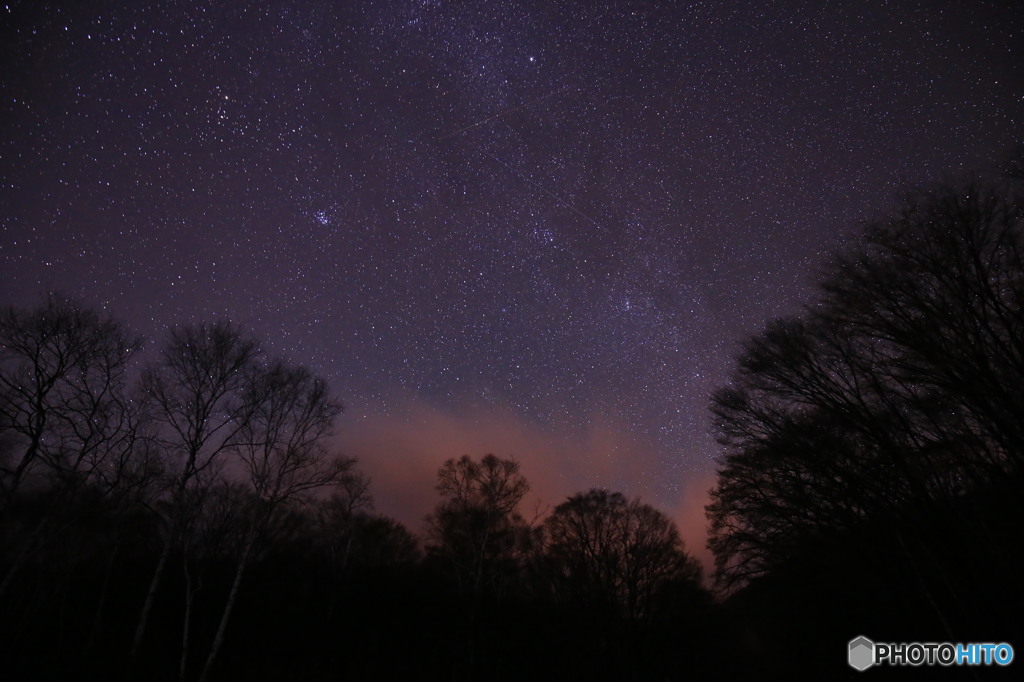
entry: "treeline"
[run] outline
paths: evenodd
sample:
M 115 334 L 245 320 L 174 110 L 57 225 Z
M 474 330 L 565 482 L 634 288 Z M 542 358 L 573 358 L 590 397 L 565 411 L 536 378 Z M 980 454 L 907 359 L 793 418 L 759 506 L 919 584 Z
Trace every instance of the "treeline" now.
M 827 265 L 815 298 L 798 314 L 775 322 L 743 344 L 731 382 L 713 395 L 712 410 L 723 453 L 707 512 L 715 563 L 713 600 L 671 520 L 641 501 L 599 489 L 572 495 L 543 518 L 524 518 L 521 504 L 530 484 L 516 462 L 493 455 L 449 459 L 436 474 L 438 500 L 421 537 L 373 510 L 368 482 L 354 461 L 329 451 L 329 436 L 342 405 L 308 369 L 266 356 L 245 332 L 225 322 L 175 327 L 154 359 L 141 367 L 140 342 L 115 320 L 60 297 L 3 311 L 0 322 L 0 625 L 5 679 L 356 679 L 519 680 L 835 679 L 858 675 L 846 662 L 847 643 L 859 634 L 881 642 L 1006 642 L 1023 647 L 1024 575 L 1024 207 L 1022 154 L 1004 179 L 949 184 L 911 194 L 889 217 L 873 222 Z
M 645 503 L 599 489 L 571 496 L 544 519 L 523 519 L 519 507 L 530 486 L 515 461 L 491 455 L 448 460 L 437 473 L 438 504 L 427 520 L 423 542 L 394 520 L 373 514 L 369 483 L 352 460 L 329 451 L 331 431 L 342 407 L 323 380 L 302 367 L 265 355 L 244 330 L 224 322 L 173 327 L 153 361 L 138 363 L 141 342 L 115 320 L 68 299 L 53 295 L 35 307 L 9 307 L 0 316 L 0 623 L 7 679 L 115 678 L 184 680 L 245 679 L 472 679 L 669 677 L 702 667 L 703 653 L 681 663 L 678 637 L 716 646 L 706 625 L 713 605 L 700 583 L 700 567 L 686 552 L 673 521 Z

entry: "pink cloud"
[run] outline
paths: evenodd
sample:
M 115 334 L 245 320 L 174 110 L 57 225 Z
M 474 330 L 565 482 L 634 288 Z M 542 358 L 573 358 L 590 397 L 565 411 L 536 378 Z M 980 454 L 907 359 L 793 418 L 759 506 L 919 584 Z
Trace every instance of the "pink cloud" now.
M 700 561 L 704 569 L 705 583 L 709 582 L 714 565 L 713 555 L 707 547 L 707 525 L 704 508 L 709 501 L 709 493 L 715 482 L 715 474 L 710 472 L 702 475 L 694 475 L 685 482 L 679 504 L 669 512 L 677 524 L 686 546 L 688 552 Z
M 618 490 L 630 496 L 636 495 L 655 449 L 610 415 L 595 413 L 583 433 L 567 425 L 546 426 L 531 422 L 504 406 L 440 406 L 424 400 L 409 397 L 389 415 L 345 417 L 339 422 L 338 443 L 343 453 L 359 458 L 359 468 L 369 476 L 376 509 L 399 520 L 415 533 L 423 530 L 424 518 L 439 500 L 434 488 L 437 470 L 445 460 L 467 454 L 476 459 L 488 453 L 517 459 L 532 488 L 520 509 L 527 519 L 547 512 L 572 494 L 596 487 Z M 714 477 L 708 473 L 685 481 L 676 507 L 661 509 L 678 523 L 688 550 L 702 561 L 707 573 L 710 569 L 710 553 L 705 549 L 706 533 L 703 509 Z M 623 487 L 623 482 L 634 481 L 636 485 Z

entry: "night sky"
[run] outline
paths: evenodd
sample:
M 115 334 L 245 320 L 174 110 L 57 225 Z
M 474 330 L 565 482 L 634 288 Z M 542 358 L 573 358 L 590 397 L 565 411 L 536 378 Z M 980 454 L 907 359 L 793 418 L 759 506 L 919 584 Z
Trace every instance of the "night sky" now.
M 433 500 L 435 468 L 448 457 L 489 453 L 519 458 L 541 504 L 556 505 L 565 495 L 598 485 L 640 496 L 681 520 L 691 547 L 699 550 L 704 492 L 712 481 L 717 451 L 709 426 L 708 395 L 726 380 L 739 340 L 806 302 L 818 268 L 862 220 L 886 211 L 906 188 L 939 178 L 992 167 L 1021 137 L 1024 114 L 1024 2 L 630 2 L 380 1 L 107 2 L 12 2 L 0 7 L 0 304 L 32 303 L 50 290 L 64 291 L 118 316 L 157 346 L 168 324 L 228 317 L 264 339 L 264 347 L 323 373 L 347 407 L 337 426 L 339 445 L 372 476 L 377 507 L 418 529 Z

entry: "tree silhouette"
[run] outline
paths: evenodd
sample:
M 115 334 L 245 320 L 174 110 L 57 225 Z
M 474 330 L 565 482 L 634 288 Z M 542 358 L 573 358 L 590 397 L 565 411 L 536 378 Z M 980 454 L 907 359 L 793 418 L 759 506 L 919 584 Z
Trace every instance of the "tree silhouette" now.
M 238 556 L 234 576 L 211 649 L 199 679 L 203 682 L 209 677 L 225 636 L 226 628 L 234 608 L 243 576 L 258 540 L 285 506 L 303 503 L 312 492 L 325 487 L 342 484 L 348 479 L 361 479 L 351 471 L 356 460 L 329 456 L 324 440 L 331 434 L 334 419 L 342 410 L 341 404 L 332 398 L 325 382 L 302 367 L 293 367 L 278 359 L 268 366 L 250 368 L 245 394 L 245 419 L 239 432 L 239 454 L 253 494 L 252 504 L 247 511 L 244 536 Z
M 210 483 L 214 477 L 199 478 L 203 474 L 213 471 L 227 453 L 235 453 L 240 444 L 239 435 L 253 411 L 253 401 L 246 399 L 245 389 L 259 352 L 256 342 L 230 323 L 217 323 L 177 327 L 171 330 L 158 362 L 146 369 L 142 379 L 143 392 L 148 402 L 148 415 L 157 429 L 156 440 L 162 447 L 166 477 L 166 503 L 161 514 L 164 530 L 162 547 L 140 614 L 133 641 L 130 659 L 137 656 L 171 551 L 180 540 L 183 519 L 187 509 L 189 488 L 201 482 Z
M 131 359 L 141 345 L 140 339 L 130 336 L 117 321 L 89 309 L 71 299 L 51 294 L 41 305 L 28 309 L 9 307 L 0 312 L 0 514 L 0 521 L 26 482 L 32 482 L 34 489 L 45 489 L 50 496 L 44 514 L 19 533 L 13 525 L 5 542 L 8 561 L 0 586 L 0 596 L 6 595 L 26 562 L 74 520 L 75 497 L 119 494 L 146 477 L 142 465 L 132 472 L 138 460 L 138 409 L 128 396 L 126 375 Z
M 520 472 L 518 462 L 488 454 L 478 462 L 465 455 L 458 460 L 449 459 L 439 468 L 437 488 L 443 499 L 428 518 L 428 527 L 431 544 L 428 548 L 436 555 L 445 559 L 452 568 L 464 595 L 478 597 L 485 590 L 500 590 L 504 576 L 517 559 L 528 532 L 525 522 L 516 510 L 530 486 Z
M 179 660 L 179 681 L 184 682 L 188 677 L 188 671 L 193 642 L 193 615 L 196 599 L 204 586 L 206 573 L 213 566 L 229 562 L 240 554 L 248 526 L 247 512 L 253 504 L 251 491 L 245 485 L 215 476 L 209 483 L 192 486 L 187 490 L 181 525 L 181 542 L 180 553 L 184 583 L 184 611 L 182 619 L 181 650 Z
M 730 386 L 715 392 L 712 409 L 725 454 L 708 510 L 718 583 L 725 588 L 737 586 L 799 555 L 810 542 L 869 521 L 922 519 L 939 514 L 953 501 L 1021 472 L 1024 443 L 1024 314 L 1024 205 L 1014 185 L 966 183 L 913 194 L 890 218 L 868 225 L 859 244 L 832 260 L 823 279 L 818 299 L 800 315 L 775 322 L 745 344 Z
M 557 506 L 544 523 L 545 554 L 552 576 L 556 595 L 572 603 L 610 607 L 632 621 L 650 616 L 656 597 L 663 588 L 676 581 L 700 583 L 700 565 L 687 554 L 674 522 L 659 511 L 637 499 L 629 500 L 620 493 L 597 489 L 577 494 Z
M 0 432 L 3 436 L 6 454 L 0 461 L 0 516 L 32 471 L 65 479 L 87 479 L 94 476 L 112 478 L 131 449 L 135 431 L 135 417 L 125 391 L 125 374 L 131 358 L 141 345 L 141 340 L 127 334 L 118 321 L 101 315 L 68 298 L 51 294 L 39 307 L 28 309 L 9 307 L 0 312 Z

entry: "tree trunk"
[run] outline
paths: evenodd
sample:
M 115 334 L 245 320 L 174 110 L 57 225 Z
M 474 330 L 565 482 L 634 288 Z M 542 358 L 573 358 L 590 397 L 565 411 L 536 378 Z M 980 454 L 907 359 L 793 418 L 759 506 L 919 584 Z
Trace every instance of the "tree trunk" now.
M 190 648 L 191 631 L 190 631 L 192 608 L 195 596 L 201 588 L 201 582 L 193 589 L 193 582 L 188 560 L 187 552 L 184 552 L 182 565 L 185 581 L 185 604 L 180 661 L 179 666 L 179 682 L 185 682 L 186 678 L 188 656 Z
M 234 578 L 211 649 L 205 663 L 198 682 L 207 682 L 213 668 L 214 663 L 225 638 L 226 628 L 235 604 L 244 573 L 253 547 L 255 543 L 257 532 L 254 526 L 249 532 L 241 555 L 237 564 Z
M 97 605 L 95 610 L 89 638 L 84 648 L 84 653 L 91 653 L 98 641 L 103 628 L 103 622 L 107 599 L 109 592 L 110 580 L 115 562 L 121 546 L 121 542 L 119 539 L 115 544 L 106 565 Z
M 129 655 L 129 670 L 135 662 L 138 656 L 155 600 L 171 551 L 175 529 L 173 527 L 165 540 L 161 553 L 154 571 L 148 591 L 142 608 Z
M 182 497 L 194 473 L 195 451 L 193 448 L 190 455 L 185 474 L 177 483 L 175 493 L 172 498 L 172 509 L 168 532 L 149 587 L 140 615 L 129 656 L 128 666 L 129 676 L 138 656 L 158 590 L 177 534 L 183 522 L 182 515 Z

